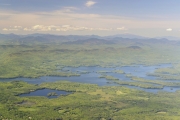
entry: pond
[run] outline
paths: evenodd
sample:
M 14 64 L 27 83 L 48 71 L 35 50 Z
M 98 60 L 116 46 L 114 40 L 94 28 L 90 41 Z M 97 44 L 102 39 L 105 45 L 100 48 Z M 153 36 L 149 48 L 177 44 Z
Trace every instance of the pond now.
M 65 80 L 73 82 L 85 83 L 96 84 L 100 86 L 121 86 L 118 84 L 117 84 L 110 80 L 108 80 L 104 78 L 100 78 L 103 74 L 112 76 L 119 79 L 119 80 L 129 82 L 137 82 L 130 79 L 132 78 L 127 76 L 127 74 L 130 74 L 132 76 L 134 76 L 142 78 L 149 80 L 158 80 L 159 78 L 155 76 L 150 76 L 146 75 L 149 73 L 153 73 L 156 69 L 161 68 L 173 67 L 172 66 L 171 64 L 161 64 L 159 65 L 150 66 L 136 65 L 131 66 L 115 67 L 109 67 L 91 66 L 71 67 L 65 67 L 60 70 L 61 71 L 69 72 L 78 73 L 81 75 L 79 76 L 64 77 L 52 76 L 45 76 L 37 78 L 25 78 L 5 79 L 0 79 L 0 81 L 7 81 L 20 80 L 33 84 L 40 84 L 46 82 L 53 82 L 63 80 Z M 162 89 L 150 89 L 142 88 L 134 86 L 124 85 L 120 85 L 123 86 L 134 89 L 142 90 L 148 92 L 156 93 L 159 91 L 174 92 L 178 90 L 180 90 L 180 88 L 176 87 L 170 87 L 166 86 Z M 117 71 L 120 70 L 124 72 L 125 73 L 118 73 L 114 72 Z M 151 85 L 157 86 L 157 84 L 153 84 Z M 165 81 L 168 82 L 174 82 L 172 81 Z M 180 82 L 180 81 L 176 81 L 177 83 Z
M 71 92 L 57 90 L 47 89 L 39 89 L 41 90 L 37 90 L 32 92 L 19 95 L 20 97 L 31 96 L 42 96 L 46 97 L 50 99 L 52 98 L 56 98 L 62 95 L 67 95 L 73 93 Z

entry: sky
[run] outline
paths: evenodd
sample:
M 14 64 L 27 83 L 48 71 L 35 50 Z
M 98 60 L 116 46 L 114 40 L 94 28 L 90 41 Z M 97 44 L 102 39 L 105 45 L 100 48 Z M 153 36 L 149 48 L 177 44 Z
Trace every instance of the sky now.
M 65 35 L 97 35 L 104 36 L 108 35 L 125 34 L 125 33 L 139 35 L 148 37 L 169 36 L 173 36 L 180 37 L 180 14 L 179 16 L 180 8 L 180 1 L 176 0 L 0 0 L 0 33 L 5 34 L 13 33 L 16 34 L 28 34 L 37 33 Z

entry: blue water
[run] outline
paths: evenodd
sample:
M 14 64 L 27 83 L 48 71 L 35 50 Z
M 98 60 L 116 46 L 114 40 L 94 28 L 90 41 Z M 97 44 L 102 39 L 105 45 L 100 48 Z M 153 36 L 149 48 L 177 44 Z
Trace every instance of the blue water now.
M 88 67 L 84 66 L 80 67 L 65 67 L 61 70 L 63 71 L 70 72 L 78 73 L 82 71 L 90 72 L 91 73 L 95 72 L 104 71 L 108 73 L 113 73 L 113 71 L 121 70 L 125 72 L 125 74 L 131 74 L 133 76 L 139 77 L 152 80 L 156 79 L 158 77 L 153 76 L 149 76 L 146 74 L 151 73 L 153 73 L 156 69 L 161 68 L 173 67 L 172 66 L 171 64 L 159 64 L 161 65 L 148 66 L 138 65 L 130 66 L 116 67 L 112 67 L 106 68 L 108 67 L 92 66 Z M 129 79 L 123 75 L 122 74 L 123 79 L 127 79 L 125 80 Z
M 129 88 L 136 89 L 143 91 L 152 93 L 165 92 L 177 92 L 175 91 L 180 90 L 180 87 L 172 87 L 166 86 L 162 88 L 164 89 L 149 89 L 137 87 L 136 86 L 122 85 Z
M 20 97 L 31 96 L 44 96 L 51 99 L 52 98 L 56 98 L 62 95 L 66 95 L 71 94 L 71 92 L 63 91 L 56 90 L 46 89 L 42 89 L 40 90 L 34 91 L 32 92 L 19 95 Z M 48 93 L 51 93 L 54 92 L 58 95 L 56 96 L 48 96 Z
M 0 79 L 0 81 L 8 81 L 19 80 L 27 82 L 33 84 L 40 84 L 46 82 L 54 82 L 62 80 L 67 80 L 73 82 L 88 83 L 92 84 L 96 84 L 100 86 L 114 86 L 118 84 L 112 83 L 113 84 L 109 84 L 106 82 L 110 82 L 104 78 L 99 78 L 101 75 L 97 73 L 94 72 L 94 73 L 83 74 L 80 76 L 63 77 L 53 76 L 45 76 L 38 78 L 23 78 L 7 79 Z
M 79 76 L 64 77 L 50 76 L 45 76 L 38 78 L 24 78 L 6 79 L 0 79 L 0 81 L 7 81 L 20 80 L 33 84 L 40 84 L 46 82 L 53 82 L 63 80 L 68 80 L 66 81 L 85 83 L 96 84 L 100 86 L 120 86 L 119 84 L 114 83 L 111 81 L 104 78 L 98 78 L 103 75 L 101 74 L 110 75 L 123 81 L 130 82 L 136 82 L 132 80 L 131 81 L 131 77 L 127 77 L 126 74 L 131 74 L 129 75 L 134 76 L 142 78 L 149 80 L 158 80 L 159 78 L 154 76 L 150 76 L 146 75 L 149 73 L 153 73 L 156 69 L 161 68 L 173 67 L 172 66 L 171 64 L 161 64 L 159 65 L 150 66 L 136 65 L 132 66 L 114 67 L 106 67 L 94 66 L 86 67 L 88 66 L 76 67 L 64 67 L 61 71 L 71 72 L 75 73 L 88 72 L 83 74 L 82 74 Z M 180 90 L 180 88 L 172 87 L 165 87 L 162 89 L 148 89 L 132 86 L 124 85 L 120 85 L 123 86 L 125 86 L 129 88 L 141 90 L 148 92 L 156 93 L 159 91 L 174 92 L 178 90 Z M 116 70 L 122 70 L 126 73 L 125 74 L 115 73 Z M 170 80 L 168 81 L 165 82 L 174 82 Z M 102 73 L 102 71 L 106 72 L 108 73 Z M 174 81 L 176 82 L 180 82 L 180 81 Z M 156 85 L 158 84 L 154 84 L 152 85 Z

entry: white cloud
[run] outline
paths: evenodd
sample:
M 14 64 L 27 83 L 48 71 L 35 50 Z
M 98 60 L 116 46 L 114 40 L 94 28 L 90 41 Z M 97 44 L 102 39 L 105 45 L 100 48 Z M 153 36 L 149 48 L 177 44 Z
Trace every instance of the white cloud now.
M 166 29 L 166 31 L 173 31 L 171 30 L 173 29 L 170 28 Z
M 68 12 L 67 13 L 71 12 L 75 12 L 74 11 L 79 9 L 75 7 L 63 7 L 61 11 L 66 12 L 64 13 Z
M 20 30 L 29 31 L 110 31 L 115 30 L 117 29 L 109 28 L 97 28 L 87 27 L 81 26 L 65 25 L 59 25 L 61 26 L 51 25 L 48 26 L 44 25 L 33 25 L 35 26 L 27 27 L 21 27 L 22 29 Z M 8 31 L 11 29 L 4 28 L 4 31 Z
M 17 28 L 21 29 L 23 27 L 21 26 L 14 26 L 15 29 L 19 29 Z
M 3 28 L 3 31 L 8 31 L 8 29 L 7 28 Z
M 64 9 L 61 9 L 56 11 L 42 12 L 30 12 L 28 13 L 16 11 L 6 11 L 0 10 L 0 27 L 1 31 L 0 32 L 10 33 L 12 32 L 8 30 L 10 29 L 17 29 L 19 30 L 15 32 L 19 34 L 35 33 L 39 32 L 43 33 L 44 32 L 56 34 L 90 34 L 96 34 L 100 35 L 115 34 L 120 32 L 124 32 L 127 30 L 130 32 L 134 34 L 144 34 L 148 36 L 153 35 L 159 34 L 160 30 L 165 36 L 166 32 L 168 31 L 172 31 L 171 27 L 172 28 L 177 29 L 180 27 L 180 21 L 176 20 L 177 21 L 164 20 L 164 21 L 148 19 L 149 20 L 142 20 L 134 18 L 120 16 L 103 14 L 104 15 L 93 13 L 94 14 L 84 13 L 80 13 L 73 8 L 69 7 L 64 7 Z M 64 10 L 67 9 L 74 11 L 72 12 L 66 12 L 69 10 Z M 21 18 L 25 18 L 29 20 L 27 21 Z M 19 28 L 15 26 L 22 26 L 22 28 Z M 3 31 L 3 28 L 7 28 L 5 29 Z M 11 26 L 13 27 L 8 27 Z M 148 32 L 145 31 L 147 30 Z M 166 30 L 167 27 L 167 31 Z
M 10 29 L 6 28 L 3 28 L 3 31 L 18 31 L 18 29 L 14 28 L 8 28 Z
M 32 31 L 32 29 L 25 28 L 22 30 L 27 31 Z
M 110 31 L 114 29 L 111 28 L 97 28 L 93 30 L 105 31 Z
M 94 5 L 95 4 L 97 3 L 93 1 L 87 1 L 85 5 L 88 7 L 90 7 Z
M 32 29 L 37 30 L 39 30 L 43 28 L 43 26 L 41 25 L 36 25 L 32 27 Z
M 27 28 L 30 30 L 33 31 L 51 31 L 51 27 L 53 26 L 49 26 L 39 25 L 34 25 L 36 26 L 32 26 L 31 28 Z
M 121 28 L 117 28 L 117 30 L 128 30 L 124 27 L 119 27 Z
M 152 20 L 147 21 L 143 21 L 131 18 L 124 17 L 120 16 L 109 15 L 91 14 L 85 14 L 74 12 L 65 12 L 64 9 L 60 9 L 62 10 L 47 12 L 46 12 L 26 13 L 14 11 L 1 11 L 0 9 L 0 17 L 5 15 L 6 17 L 7 15 L 7 19 L 0 19 L 0 27 L 3 28 L 7 28 L 6 24 L 7 25 L 17 26 L 15 25 L 17 24 L 21 26 L 25 26 L 26 28 L 30 28 L 35 25 L 39 25 L 37 24 L 40 23 L 43 25 L 48 25 L 52 23 L 58 25 L 68 25 L 70 24 L 74 26 L 85 26 L 89 28 L 91 27 L 94 28 L 112 28 L 116 29 L 117 31 L 120 30 L 125 29 L 120 27 L 117 29 L 117 26 L 121 26 L 123 25 L 127 27 L 132 29 L 137 28 L 139 29 L 144 28 L 155 28 L 163 26 L 166 26 L 169 21 L 150 21 Z M 171 23 L 175 24 L 170 26 L 176 26 L 177 28 L 177 24 L 180 23 L 179 21 L 175 23 L 173 22 Z M 36 27 L 32 29 L 42 29 L 41 26 L 34 26 Z M 32 22 L 29 23 L 28 21 L 25 21 L 21 18 L 25 18 Z M 75 9 L 70 7 L 69 7 L 69 9 Z M 16 23 L 12 21 L 17 21 Z
M 21 26 L 11 26 L 8 28 L 3 29 L 6 31 L 17 31 L 23 27 Z

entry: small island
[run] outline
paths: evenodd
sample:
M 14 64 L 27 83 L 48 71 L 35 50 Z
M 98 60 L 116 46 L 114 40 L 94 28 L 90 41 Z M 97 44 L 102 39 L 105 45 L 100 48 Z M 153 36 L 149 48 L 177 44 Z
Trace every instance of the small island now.
M 48 97 L 53 96 L 57 96 L 59 95 L 55 92 L 52 92 L 47 94 Z

